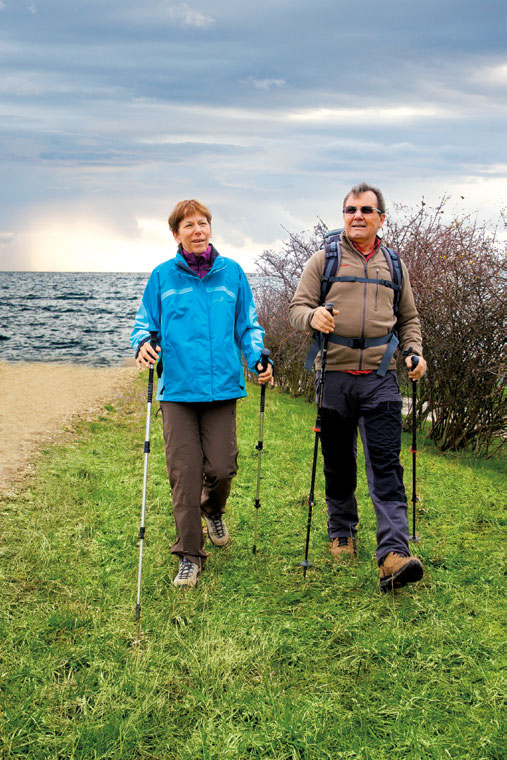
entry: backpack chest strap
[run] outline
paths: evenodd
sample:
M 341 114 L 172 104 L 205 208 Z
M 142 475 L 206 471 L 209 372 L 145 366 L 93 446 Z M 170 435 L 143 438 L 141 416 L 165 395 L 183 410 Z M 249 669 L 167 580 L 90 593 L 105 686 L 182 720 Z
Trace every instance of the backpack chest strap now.
M 355 282 L 375 284 L 381 285 L 385 287 L 388 287 L 396 291 L 400 289 L 400 286 L 396 283 L 392 281 L 383 279 L 372 278 L 352 276 L 337 276 L 333 277 L 329 277 L 326 282 Z
M 374 338 L 352 338 L 340 336 L 333 334 L 329 335 L 328 338 L 329 342 L 350 348 L 363 350 L 364 349 L 384 345 L 389 342 L 393 333 L 389 333 L 388 335 Z

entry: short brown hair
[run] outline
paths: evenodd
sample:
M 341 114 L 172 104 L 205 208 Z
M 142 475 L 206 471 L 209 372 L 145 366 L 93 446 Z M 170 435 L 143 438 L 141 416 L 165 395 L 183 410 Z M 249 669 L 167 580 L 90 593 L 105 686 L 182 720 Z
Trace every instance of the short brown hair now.
M 211 224 L 212 215 L 208 208 L 195 199 L 179 201 L 172 211 L 168 219 L 169 226 L 172 232 L 178 233 L 179 226 L 183 219 L 194 214 L 201 214 L 206 217 L 207 221 Z
M 343 203 L 344 207 L 348 199 L 351 195 L 356 196 L 366 192 L 371 191 L 376 195 L 378 208 L 381 213 L 385 213 L 385 203 L 383 195 L 381 191 L 377 188 L 365 182 L 363 182 L 352 187 L 345 197 L 345 198 Z

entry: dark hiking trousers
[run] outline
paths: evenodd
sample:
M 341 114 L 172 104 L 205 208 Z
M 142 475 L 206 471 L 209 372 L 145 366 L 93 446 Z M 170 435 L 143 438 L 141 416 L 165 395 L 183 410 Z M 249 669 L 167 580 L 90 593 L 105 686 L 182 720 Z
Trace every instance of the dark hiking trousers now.
M 171 550 L 173 554 L 185 556 L 200 566 L 206 557 L 202 528 L 201 511 L 210 515 L 223 514 L 233 478 L 237 470 L 236 413 L 236 399 L 224 401 L 200 403 L 161 402 L 167 468 L 172 492 L 173 512 L 178 537 Z
M 329 537 L 353 536 L 357 531 L 358 513 L 355 492 L 357 481 L 357 431 L 359 425 L 364 448 L 369 487 L 377 518 L 377 561 L 392 551 L 409 556 L 408 536 L 407 502 L 403 481 L 403 469 L 400 462 L 401 434 L 401 398 L 395 372 L 390 371 L 382 378 L 375 374 L 353 375 L 342 372 L 327 372 L 325 378 L 321 441 L 324 463 Z

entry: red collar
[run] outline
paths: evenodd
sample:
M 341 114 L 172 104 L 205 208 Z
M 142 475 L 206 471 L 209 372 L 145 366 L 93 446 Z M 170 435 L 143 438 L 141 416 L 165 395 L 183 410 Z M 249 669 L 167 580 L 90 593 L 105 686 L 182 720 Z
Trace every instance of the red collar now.
M 374 254 L 381 243 L 381 239 L 377 236 L 376 236 L 373 248 L 369 253 L 365 253 L 363 252 L 351 241 L 354 248 L 365 257 L 365 258 L 367 262 L 372 255 Z

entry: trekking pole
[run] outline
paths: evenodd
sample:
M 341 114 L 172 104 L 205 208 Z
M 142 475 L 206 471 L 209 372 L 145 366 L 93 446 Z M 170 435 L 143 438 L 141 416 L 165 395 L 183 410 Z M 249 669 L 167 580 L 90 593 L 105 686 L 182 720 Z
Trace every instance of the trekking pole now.
M 259 500 L 260 494 L 261 465 L 263 446 L 263 428 L 265 401 L 266 383 L 261 385 L 260 400 L 260 411 L 259 434 L 258 442 L 256 448 L 258 456 L 257 463 L 257 477 L 256 496 L 254 504 L 255 510 L 254 533 L 254 541 L 252 549 L 253 554 L 256 554 L 257 550 L 258 511 L 261 505 Z M 268 349 L 263 349 L 261 355 L 260 362 L 264 371 L 267 369 L 270 352 Z
M 419 541 L 419 538 L 416 534 L 416 504 L 419 500 L 416 494 L 416 465 L 417 449 L 416 426 L 417 389 L 417 381 L 412 379 L 412 444 L 410 450 L 412 453 L 412 496 L 413 520 L 412 535 L 408 538 L 415 543 Z M 419 356 L 411 356 L 412 370 L 419 364 Z
M 306 578 L 306 573 L 308 568 L 312 567 L 312 563 L 308 559 L 309 546 L 311 525 L 314 502 L 314 493 L 318 452 L 318 446 L 321 429 L 321 417 L 324 383 L 327 357 L 328 339 L 328 334 L 321 334 L 321 376 L 317 396 L 317 416 L 314 428 L 315 436 L 310 489 L 308 500 L 308 515 L 305 552 L 305 560 L 299 564 L 303 569 L 303 577 Z M 334 307 L 333 303 L 329 302 L 324 305 L 326 309 L 332 316 Z
M 153 392 L 154 364 L 150 363 L 149 371 L 147 401 L 147 411 L 144 448 L 144 470 L 141 521 L 139 536 L 139 558 L 137 588 L 137 601 L 135 613 L 136 617 L 136 621 L 140 621 L 141 607 L 141 585 L 142 571 L 143 549 L 145 530 L 146 498 L 148 470 L 148 459 L 150 451 L 150 440 L 151 412 Z M 156 351 L 157 339 L 157 332 L 150 332 L 150 345 Z

